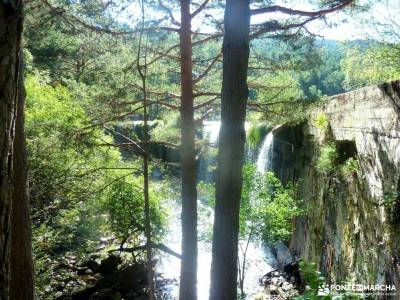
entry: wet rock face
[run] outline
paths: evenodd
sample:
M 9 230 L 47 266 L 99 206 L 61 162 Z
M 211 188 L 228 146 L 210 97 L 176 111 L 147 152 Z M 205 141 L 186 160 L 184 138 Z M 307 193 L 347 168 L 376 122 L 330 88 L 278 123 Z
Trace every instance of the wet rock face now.
M 284 243 L 280 242 L 272 247 L 272 249 L 273 253 L 276 258 L 278 263 L 278 267 L 282 268 L 287 265 L 291 264 L 294 260 L 288 248 Z
M 264 286 L 264 291 L 260 292 L 254 299 L 258 300 L 271 299 L 291 299 L 298 294 L 299 289 L 301 282 L 298 263 L 293 263 L 286 264 L 281 270 L 277 269 L 267 273 L 260 279 L 260 283 Z
M 295 142 L 301 146 L 297 151 L 290 169 L 295 178 L 300 179 L 300 192 L 309 209 L 307 216 L 297 218 L 294 222 L 293 234 L 290 247 L 293 254 L 318 263 L 328 282 L 335 283 L 345 281 L 357 283 L 373 284 L 378 283 L 394 284 L 400 292 L 399 254 L 400 250 L 400 195 L 400 82 L 394 82 L 386 85 L 369 87 L 333 97 L 328 101 L 310 108 L 308 122 L 301 126 L 303 140 Z M 321 149 L 329 141 L 334 142 L 340 158 L 337 162 L 337 170 L 327 173 L 320 172 L 315 166 Z M 358 161 L 358 168 L 345 174 L 339 171 L 349 157 Z M 315 120 L 322 117 L 326 118 L 327 123 L 325 128 L 321 128 Z
M 272 168 L 274 172 L 284 185 L 288 182 L 295 180 L 297 176 L 297 170 L 296 161 L 301 160 L 302 152 L 302 145 L 304 141 L 303 130 L 304 124 L 300 124 L 296 126 L 288 125 L 279 126 L 279 127 L 273 129 L 274 138 L 272 160 Z

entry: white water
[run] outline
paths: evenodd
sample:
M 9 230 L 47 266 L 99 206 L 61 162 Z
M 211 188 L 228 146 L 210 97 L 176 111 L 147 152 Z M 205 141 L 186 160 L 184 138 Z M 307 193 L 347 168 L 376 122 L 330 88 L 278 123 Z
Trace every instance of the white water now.
M 244 289 L 247 295 L 247 299 L 254 299 L 254 295 L 263 289 L 259 284 L 259 278 L 271 270 L 275 267 L 276 261 L 269 248 L 262 245 L 261 242 L 250 241 L 246 256 L 247 265 L 246 275 L 244 283 Z M 211 241 L 204 239 L 199 239 L 198 246 L 198 283 L 197 287 L 199 300 L 208 300 L 210 283 L 211 251 Z M 163 242 L 165 244 L 176 252 L 181 253 L 181 232 L 180 205 L 177 200 L 170 199 L 169 203 L 172 213 L 170 217 L 169 230 Z M 167 254 L 162 254 L 158 257 L 157 272 L 161 272 L 164 278 L 175 279 L 179 282 L 180 270 L 180 260 Z M 268 134 L 259 153 L 257 161 L 257 170 L 263 173 L 267 171 L 271 166 L 273 139 L 273 134 Z M 206 233 L 211 232 L 213 221 L 213 213 L 212 209 L 198 201 L 198 213 L 199 217 L 198 224 L 199 235 L 206 235 Z M 217 145 L 220 126 L 220 121 L 208 121 L 204 123 L 203 131 L 210 144 Z M 178 285 L 172 286 L 169 295 L 162 299 L 178 299 L 179 289 Z M 244 248 L 247 241 L 238 241 Z M 240 261 L 242 261 L 242 255 L 240 250 L 239 255 Z
M 261 173 L 262 174 L 272 169 L 272 159 L 273 151 L 274 137 L 271 131 L 266 137 L 264 140 L 258 156 L 256 164 L 257 166 L 257 171 Z
M 199 240 L 198 245 L 198 283 L 197 287 L 199 300 L 208 300 L 208 296 L 210 283 L 211 249 L 211 244 L 205 241 Z M 177 252 L 181 254 L 181 231 L 180 208 L 179 203 L 174 203 L 173 214 L 171 217 L 170 228 L 169 232 L 164 243 Z M 180 261 L 178 258 L 168 255 L 161 255 L 158 265 L 158 271 L 163 272 L 163 277 L 176 279 L 178 282 L 180 275 Z M 212 226 L 213 216 L 211 209 L 200 203 L 198 203 L 199 209 L 199 222 L 198 226 L 199 230 L 203 230 L 207 227 Z M 170 294 L 167 299 L 178 299 L 179 291 L 178 285 L 176 285 L 171 287 Z
M 213 145 L 216 145 L 218 141 L 219 133 L 221 122 L 219 121 L 204 121 L 203 124 L 203 131 L 205 135 L 205 138 L 208 139 L 208 142 Z
M 210 144 L 215 145 L 213 146 L 217 145 L 219 134 L 221 123 L 220 121 L 203 121 L 203 131 L 205 134 L 205 138 L 207 138 Z M 245 127 L 246 133 L 249 128 L 250 124 L 247 122 L 245 122 Z
M 248 295 L 247 299 L 254 299 L 251 297 L 263 289 L 258 283 L 261 276 L 272 270 L 276 262 L 273 257 L 271 251 L 268 247 L 264 247 L 260 242 L 250 242 L 247 252 L 247 267 L 244 287 L 245 291 Z M 208 300 L 210 284 L 211 250 L 211 242 L 200 239 L 198 243 L 198 278 L 197 291 L 199 300 Z M 181 233 L 180 210 L 179 204 L 175 203 L 175 207 L 171 216 L 170 229 L 163 243 L 180 254 L 181 251 Z M 157 271 L 162 273 L 164 278 L 176 279 L 179 282 L 180 270 L 180 259 L 166 254 L 160 254 Z M 213 214 L 210 208 L 198 202 L 199 212 L 199 233 L 210 230 L 213 222 Z M 167 299 L 178 299 L 179 291 L 178 285 L 173 285 L 170 290 L 170 294 Z M 245 247 L 246 241 L 241 241 L 242 247 Z M 240 251 L 239 252 L 240 259 L 242 258 Z

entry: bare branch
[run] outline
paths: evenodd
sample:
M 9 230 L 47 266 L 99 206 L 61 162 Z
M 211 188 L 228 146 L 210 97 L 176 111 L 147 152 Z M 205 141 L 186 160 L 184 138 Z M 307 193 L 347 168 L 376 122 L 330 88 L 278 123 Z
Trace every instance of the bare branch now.
M 167 253 L 180 259 L 181 259 L 181 254 L 178 253 L 173 250 L 167 246 L 161 243 L 151 243 L 151 248 L 157 249 Z M 138 246 L 130 248 L 126 248 L 110 250 L 109 252 L 111 253 L 114 252 L 130 252 L 141 251 L 146 250 L 147 245 L 140 245 L 142 246 Z
M 259 8 L 250 10 L 252 16 L 261 14 L 278 12 L 290 15 L 304 16 L 309 17 L 322 17 L 328 14 L 342 9 L 355 3 L 355 0 L 345 0 L 341 1 L 336 1 L 339 3 L 330 8 L 316 11 L 306 11 L 287 8 L 279 5 L 274 5 L 267 7 Z
M 194 94 L 194 98 L 204 96 L 213 96 L 220 97 L 220 93 L 210 92 L 198 92 Z
M 220 95 L 216 96 L 204 102 L 194 106 L 194 110 L 196 110 L 202 108 L 211 104 L 220 97 L 218 96 Z
M 168 15 L 171 20 L 171 22 L 175 25 L 180 27 L 181 26 L 180 22 L 177 21 L 174 16 L 172 10 L 163 3 L 162 0 L 158 0 L 158 2 L 160 6 Z M 179 33 L 179 28 L 178 31 Z
M 144 154 L 147 152 L 135 141 L 134 141 L 130 138 L 126 136 L 120 132 L 117 131 L 111 128 L 106 128 L 108 127 L 103 126 L 105 130 L 106 130 L 119 136 L 123 138 L 129 142 L 129 143 L 133 145 L 138 149 Z
M 280 31 L 284 31 L 297 28 L 299 29 L 304 28 L 305 25 L 310 22 L 314 20 L 318 19 L 317 15 L 316 17 L 311 17 L 302 22 L 298 23 L 294 23 L 286 24 L 283 25 L 276 22 L 269 23 L 263 24 L 263 28 L 260 29 L 250 34 L 250 39 L 254 39 L 257 38 L 263 34 L 268 33 Z
M 205 0 L 192 14 L 191 12 L 191 19 L 195 18 L 207 5 L 209 2 L 209 0 Z
M 222 48 L 216 57 L 215 57 L 207 67 L 204 72 L 197 77 L 193 80 L 193 83 L 196 84 L 201 80 L 209 73 L 212 68 L 217 62 L 222 55 Z
M 195 120 L 195 123 L 198 124 L 202 122 L 204 120 L 210 115 L 214 112 L 215 112 L 215 109 L 213 108 L 211 108 L 208 110 L 201 116 Z

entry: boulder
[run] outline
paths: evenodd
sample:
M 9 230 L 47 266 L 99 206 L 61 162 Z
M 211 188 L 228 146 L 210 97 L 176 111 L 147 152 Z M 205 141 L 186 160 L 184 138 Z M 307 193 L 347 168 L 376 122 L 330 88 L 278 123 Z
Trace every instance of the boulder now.
M 118 265 L 121 264 L 122 261 L 120 257 L 115 255 L 110 255 L 110 256 L 102 260 L 100 265 L 96 272 L 98 272 L 102 275 L 104 276 L 112 273 L 118 270 Z
M 278 264 L 279 267 L 282 268 L 287 265 L 292 263 L 294 260 L 288 248 L 284 243 L 280 242 L 273 246 L 273 251 L 277 260 Z

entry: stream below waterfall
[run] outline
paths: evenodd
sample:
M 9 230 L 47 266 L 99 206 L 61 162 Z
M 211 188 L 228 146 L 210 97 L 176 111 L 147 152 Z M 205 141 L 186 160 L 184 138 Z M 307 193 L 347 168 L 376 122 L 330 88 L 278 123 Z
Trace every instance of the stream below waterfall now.
M 268 272 L 275 268 L 276 262 L 270 248 L 263 246 L 261 242 L 250 242 L 247 253 L 247 273 L 245 278 L 244 287 L 248 299 L 254 299 L 251 297 L 259 292 L 263 289 L 259 283 L 259 278 Z M 211 241 L 203 239 L 199 239 L 198 246 L 198 282 L 197 287 L 199 300 L 208 300 L 210 281 L 211 251 Z M 180 204 L 176 201 L 171 200 L 171 205 L 174 205 L 168 232 L 163 243 L 175 251 L 181 253 L 181 233 Z M 158 258 L 157 271 L 162 274 L 163 278 L 170 279 L 174 279 L 178 284 L 180 273 L 180 260 L 173 256 L 166 254 L 161 254 Z M 213 214 L 211 209 L 202 203 L 198 203 L 199 207 L 199 235 L 201 235 L 203 229 L 212 227 L 213 219 Z M 179 288 L 177 284 L 169 287 L 169 295 L 166 295 L 164 299 L 172 300 L 178 299 Z M 246 241 L 242 241 L 244 247 Z M 242 257 L 239 250 L 240 259 Z
M 211 251 L 211 241 L 210 234 L 213 224 L 213 209 L 208 205 L 198 199 L 198 229 L 199 233 L 198 250 L 198 274 L 197 291 L 199 300 L 208 300 L 210 283 Z M 244 282 L 244 290 L 246 294 L 246 299 L 254 299 L 254 296 L 264 289 L 260 286 L 259 279 L 265 274 L 276 268 L 277 262 L 270 248 L 263 245 L 261 241 L 250 241 L 246 256 L 246 274 Z M 176 284 L 171 284 L 162 299 L 174 300 L 178 298 L 179 291 L 180 261 L 179 259 L 168 254 L 160 253 L 157 258 L 156 272 L 161 274 L 163 278 L 173 280 Z M 171 210 L 169 229 L 163 241 L 163 243 L 173 250 L 179 253 L 181 252 L 181 203 L 180 199 L 169 199 L 168 204 Z M 266 137 L 258 155 L 257 164 L 258 171 L 265 172 L 270 165 L 271 150 L 273 138 L 271 134 Z M 203 131 L 210 144 L 216 145 L 217 142 L 220 123 L 216 121 L 207 121 L 203 127 Z M 243 255 L 239 250 L 239 258 L 242 262 Z M 245 248 L 246 241 L 239 241 Z

